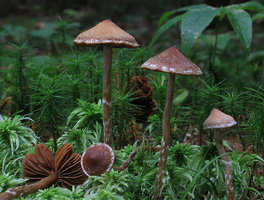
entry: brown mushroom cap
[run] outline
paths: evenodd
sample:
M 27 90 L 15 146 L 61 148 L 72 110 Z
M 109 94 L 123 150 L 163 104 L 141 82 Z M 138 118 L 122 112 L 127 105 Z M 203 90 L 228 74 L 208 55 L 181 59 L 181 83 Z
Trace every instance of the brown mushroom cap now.
M 112 46 L 110 47 L 119 48 L 135 48 L 139 46 L 134 37 L 129 34 L 120 28 L 110 20 L 109 19 L 101 22 L 92 28 L 79 34 L 74 41 L 74 44 L 78 46 L 95 46 L 105 44 Z
M 175 73 L 183 75 L 199 75 L 203 74 L 199 67 L 188 59 L 178 50 L 176 46 L 174 46 L 170 48 L 151 58 L 142 64 L 142 68 L 151 70 L 156 71 L 171 73 Z
M 231 127 L 237 124 L 237 123 L 234 119 L 234 118 L 226 114 L 215 108 L 214 108 L 211 112 L 207 119 L 205 121 L 203 125 L 203 128 L 206 129 L 213 129 L 224 128 Z
M 103 143 L 99 143 L 93 145 L 86 149 L 82 156 L 81 161 L 82 168 L 84 172 L 87 176 L 98 176 L 110 170 L 114 162 L 114 153 L 112 149 L 109 145 Z

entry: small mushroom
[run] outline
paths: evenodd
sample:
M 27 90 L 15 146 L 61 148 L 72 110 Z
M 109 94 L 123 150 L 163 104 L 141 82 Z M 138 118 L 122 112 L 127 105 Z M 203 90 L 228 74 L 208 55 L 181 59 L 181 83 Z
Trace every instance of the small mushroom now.
M 203 125 L 204 130 L 205 129 L 214 129 L 214 137 L 216 145 L 219 155 L 224 155 L 221 158 L 225 168 L 225 177 L 226 191 L 228 200 L 233 200 L 234 198 L 234 191 L 232 183 L 232 165 L 228 158 L 228 156 L 223 154 L 227 153 L 226 152 L 224 148 L 223 143 L 221 131 L 221 129 L 231 127 L 237 124 L 237 122 L 230 116 L 224 113 L 219 110 L 214 108 L 211 112 L 207 119 L 205 121 Z
M 114 153 L 112 149 L 109 145 L 102 143 L 98 143 L 93 145 L 86 149 L 86 150 L 83 154 L 81 160 L 81 165 L 84 172 L 87 176 L 99 176 L 102 174 L 107 172 L 111 169 L 114 162 Z
M 51 186 L 56 183 L 60 186 L 65 188 L 71 189 L 73 185 L 77 185 L 82 184 L 85 180 L 85 175 L 82 170 L 80 162 L 81 156 L 72 152 L 72 146 L 69 144 L 64 144 L 57 150 L 56 154 L 55 159 L 51 151 L 48 147 L 43 144 L 38 144 L 35 148 L 35 153 L 31 153 L 27 154 L 23 160 L 23 177 L 27 179 L 30 184 L 9 189 L 1 194 L 0 195 L 0 199 L 7 200 L 20 197 L 21 196 L 25 196 L 29 194 L 37 192 L 38 190 L 47 188 Z
M 103 116 L 104 138 L 104 142 L 111 146 L 112 142 L 112 138 L 111 115 L 111 76 L 112 54 L 112 48 L 135 48 L 139 46 L 134 37 L 130 35 L 120 28 L 109 19 L 101 22 L 92 28 L 84 32 L 80 33 L 74 41 L 75 46 L 94 46 L 103 45 L 104 49 L 104 61 L 103 84 Z
M 160 194 L 162 183 L 162 179 L 164 175 L 167 158 L 167 152 L 169 147 L 170 131 L 170 116 L 172 105 L 174 88 L 175 78 L 175 74 L 186 75 L 201 75 L 202 73 L 199 67 L 189 60 L 174 46 L 151 58 L 142 64 L 142 68 L 161 72 L 165 72 L 169 73 L 169 78 L 168 82 L 167 91 L 166 102 L 163 115 L 163 124 L 162 128 L 163 130 L 163 134 L 160 154 L 159 167 L 156 179 L 155 190 L 155 199 L 159 199 L 161 194 Z

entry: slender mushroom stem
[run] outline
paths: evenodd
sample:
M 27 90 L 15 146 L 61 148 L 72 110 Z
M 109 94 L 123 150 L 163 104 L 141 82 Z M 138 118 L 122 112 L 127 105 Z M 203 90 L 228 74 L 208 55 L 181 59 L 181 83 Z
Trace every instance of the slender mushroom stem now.
M 156 178 L 155 189 L 155 195 L 154 199 L 156 200 L 161 198 L 161 194 L 162 180 L 163 176 L 164 176 L 167 158 L 167 152 L 169 147 L 170 131 L 170 116 L 172 105 L 173 99 L 173 95 L 175 79 L 175 75 L 174 73 L 170 73 L 168 82 L 167 91 L 166 102 L 163 115 L 163 134 L 161 147 L 159 163 L 159 167 Z
M 125 162 L 121 165 L 118 167 L 117 167 L 112 168 L 116 171 L 122 171 L 127 168 L 130 163 L 136 154 L 139 148 L 140 147 L 136 147 L 130 154 L 127 158 Z M 152 151 L 150 152 L 155 152 L 160 150 L 161 149 L 160 146 L 156 146 L 148 148 Z M 147 147 L 146 149 L 148 149 Z
M 30 194 L 34 193 L 41 189 L 45 189 L 51 186 L 56 182 L 57 176 L 56 174 L 52 174 L 47 177 L 35 183 L 23 186 L 20 186 L 13 188 L 7 190 L 1 194 L 0 195 L 0 199 L 3 200 L 9 200 Z
M 103 119 L 104 139 L 104 143 L 108 144 L 110 147 L 112 144 L 112 136 L 111 117 L 111 75 L 112 55 L 112 49 L 110 46 L 106 45 L 104 45 L 104 61 L 103 80 L 103 102 L 102 100 L 103 106 Z
M 228 200 L 234 200 L 234 191 L 232 183 L 232 167 L 231 163 L 228 158 L 227 155 L 224 155 L 226 152 L 223 146 L 222 136 L 221 135 L 221 131 L 218 129 L 213 130 L 215 131 L 214 138 L 216 143 L 216 147 L 218 151 L 219 155 L 222 155 L 221 159 L 224 165 L 225 171 L 225 177 L 226 191 Z

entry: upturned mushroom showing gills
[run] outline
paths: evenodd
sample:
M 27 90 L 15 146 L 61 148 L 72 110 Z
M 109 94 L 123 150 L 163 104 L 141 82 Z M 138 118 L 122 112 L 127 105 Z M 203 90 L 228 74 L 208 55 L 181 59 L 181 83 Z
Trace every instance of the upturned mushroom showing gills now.
M 71 189 L 73 185 L 78 185 L 84 182 L 86 177 L 81 168 L 80 159 L 81 161 L 81 156 L 72 152 L 72 146 L 69 144 L 64 144 L 57 150 L 55 158 L 49 148 L 43 144 L 38 144 L 35 148 L 35 153 L 31 153 L 27 154 L 23 160 L 23 177 L 27 179 L 29 184 L 24 186 L 20 186 L 15 188 L 9 189 L 1 194 L 0 195 L 0 200 L 8 200 L 20 197 L 21 196 L 25 196 L 29 194 L 34 193 L 41 189 L 45 189 L 55 184 L 59 186 L 64 187 Z
M 231 127 L 237 124 L 237 122 L 230 116 L 224 113 L 219 110 L 214 108 L 211 112 L 207 119 L 205 121 L 203 125 L 204 130 L 205 129 L 214 129 L 214 137 L 216 145 L 219 155 L 222 155 L 221 159 L 225 168 L 225 177 L 226 191 L 228 200 L 233 200 L 234 198 L 234 191 L 232 181 L 232 165 L 227 155 L 223 155 L 224 154 L 226 153 L 223 144 L 221 129 Z
M 111 169 L 114 162 L 114 153 L 112 149 L 109 145 L 102 143 L 97 143 L 87 148 L 85 152 L 83 154 L 81 160 L 81 165 L 84 172 L 87 176 L 99 176 L 104 173 L 108 172 Z
M 139 46 L 134 37 L 130 35 L 120 28 L 109 19 L 101 22 L 92 28 L 86 31 L 79 34 L 74 41 L 75 46 L 95 46 L 102 45 L 104 49 L 104 59 L 103 82 L 103 119 L 104 139 L 104 143 L 105 143 L 111 146 L 112 140 L 111 114 L 111 76 L 112 54 L 112 48 L 135 48 Z
M 155 188 L 155 199 L 161 199 L 161 194 L 162 179 L 164 175 L 167 159 L 167 152 L 169 147 L 170 131 L 170 116 L 172 105 L 174 88 L 175 78 L 175 74 L 186 75 L 194 75 L 194 76 L 203 74 L 199 67 L 188 59 L 174 46 L 151 58 L 142 64 L 142 68 L 151 70 L 156 71 L 169 73 L 169 78 L 168 82 L 167 91 L 166 102 L 163 115 L 163 123 L 162 127 L 163 133 L 161 148 L 160 154 L 159 167 L 156 179 Z

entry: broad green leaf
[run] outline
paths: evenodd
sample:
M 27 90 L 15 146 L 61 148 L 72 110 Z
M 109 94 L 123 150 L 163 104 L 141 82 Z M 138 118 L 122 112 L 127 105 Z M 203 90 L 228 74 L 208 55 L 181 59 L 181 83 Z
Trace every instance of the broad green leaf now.
M 184 52 L 188 54 L 195 42 L 199 37 L 202 32 L 211 22 L 214 18 L 215 16 L 219 14 L 220 10 L 212 7 L 207 7 L 203 9 L 189 11 L 183 16 L 181 24 L 181 35 L 183 51 Z
M 163 33 L 171 27 L 181 20 L 183 15 L 179 15 L 181 16 L 177 16 L 169 20 L 158 29 L 158 31 L 157 31 L 152 39 L 152 40 L 149 45 L 149 48 L 151 48 L 156 41 L 160 36 Z
M 199 9 L 207 7 L 209 7 L 208 5 L 204 4 L 201 4 L 197 5 L 193 5 L 184 7 L 174 10 L 166 12 L 161 16 L 159 20 L 158 27 L 159 27 L 173 14 L 177 12 L 187 11 L 188 10 Z
M 241 41 L 247 50 L 251 49 L 250 48 L 251 41 L 252 37 L 252 23 L 251 16 L 245 11 L 241 9 L 228 9 L 227 12 L 227 16 L 234 30 L 238 35 Z
M 249 2 L 242 3 L 240 4 L 236 4 L 228 6 L 227 5 L 227 9 L 241 9 L 245 10 L 260 11 L 264 11 L 264 5 L 258 2 L 253 1 L 249 1 Z
M 262 18 L 264 18 L 264 11 L 256 14 L 252 17 L 252 21 L 254 21 L 258 20 Z

